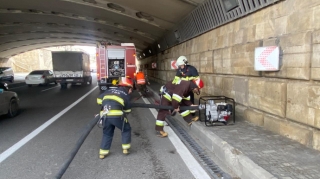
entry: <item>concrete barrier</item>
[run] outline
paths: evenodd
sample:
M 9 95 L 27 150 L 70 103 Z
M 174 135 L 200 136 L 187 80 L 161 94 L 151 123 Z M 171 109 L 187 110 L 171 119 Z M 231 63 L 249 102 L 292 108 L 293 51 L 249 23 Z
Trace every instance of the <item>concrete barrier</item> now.
M 184 128 L 193 136 L 197 138 L 210 152 L 214 153 L 216 157 L 234 171 L 237 176 L 243 179 L 275 179 L 277 178 L 267 171 L 258 165 L 245 155 L 239 150 L 235 148 L 223 140 L 212 131 L 209 129 L 213 129 L 205 126 L 203 122 L 196 122 L 189 126 L 187 124 L 180 115 L 173 116 L 179 123 Z M 158 89 L 152 89 L 149 85 L 148 87 L 150 92 L 155 93 L 152 95 L 158 99 L 155 100 L 159 100 L 158 94 L 154 91 Z

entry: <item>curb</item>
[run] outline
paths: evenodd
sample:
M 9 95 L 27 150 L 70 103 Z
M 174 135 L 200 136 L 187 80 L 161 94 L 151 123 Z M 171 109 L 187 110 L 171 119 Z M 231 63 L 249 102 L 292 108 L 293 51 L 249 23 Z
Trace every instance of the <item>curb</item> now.
M 273 175 L 255 163 L 248 157 L 239 150 L 233 147 L 225 141 L 223 140 L 211 131 L 203 128 L 205 127 L 201 123 L 197 122 L 197 123 L 192 124 L 189 131 L 197 137 L 201 142 L 205 144 L 206 148 L 212 152 L 222 161 L 235 172 L 235 174 L 244 179 L 277 179 Z M 181 123 L 181 120 L 177 120 Z
M 213 132 L 208 129 L 201 122 L 197 122 L 193 123 L 191 127 L 187 127 L 187 126 L 182 117 L 176 116 L 174 118 L 185 128 L 199 140 L 202 142 L 209 151 L 214 153 L 216 157 L 228 166 L 238 176 L 243 179 L 275 179 L 277 178 L 267 171 L 255 163 L 248 157 L 239 150 L 235 148 L 222 139 Z M 148 89 L 155 94 L 157 94 L 155 91 L 148 86 Z

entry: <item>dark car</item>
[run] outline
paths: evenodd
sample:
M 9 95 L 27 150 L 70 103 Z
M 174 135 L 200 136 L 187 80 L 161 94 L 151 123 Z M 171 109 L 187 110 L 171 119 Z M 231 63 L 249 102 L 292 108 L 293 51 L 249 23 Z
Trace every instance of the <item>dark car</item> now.
M 10 91 L 6 91 L 8 90 L 8 85 L 7 87 L 6 83 L 0 82 L 0 115 L 8 115 L 9 117 L 13 117 L 17 115 L 18 114 L 19 106 L 19 100 L 18 95 L 14 92 Z
M 13 71 L 11 67 L 0 67 L 0 81 L 10 81 L 12 84 L 14 80 L 14 75 Z

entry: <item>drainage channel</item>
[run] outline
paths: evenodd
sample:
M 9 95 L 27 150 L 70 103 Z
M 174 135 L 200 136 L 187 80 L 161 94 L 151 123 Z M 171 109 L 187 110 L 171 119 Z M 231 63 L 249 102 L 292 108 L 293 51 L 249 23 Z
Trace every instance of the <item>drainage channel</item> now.
M 194 156 L 200 163 L 211 176 L 215 179 L 232 179 L 232 177 L 228 174 L 221 170 L 218 165 L 215 164 L 212 160 L 193 138 L 177 123 L 175 119 L 174 120 L 171 116 L 167 116 L 167 121 L 171 127 L 179 137 L 183 143 L 184 143 Z

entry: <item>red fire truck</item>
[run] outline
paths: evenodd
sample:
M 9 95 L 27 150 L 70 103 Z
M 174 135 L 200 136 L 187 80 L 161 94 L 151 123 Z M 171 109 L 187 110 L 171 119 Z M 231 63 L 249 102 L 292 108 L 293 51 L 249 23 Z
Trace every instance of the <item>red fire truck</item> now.
M 127 76 L 134 80 L 134 74 L 136 71 L 136 51 L 135 47 L 133 43 L 122 43 L 121 46 L 107 45 L 99 44 L 97 47 L 97 55 L 96 59 L 97 65 L 97 79 L 100 90 L 106 90 L 111 87 L 116 87 L 118 82 L 119 78 Z

